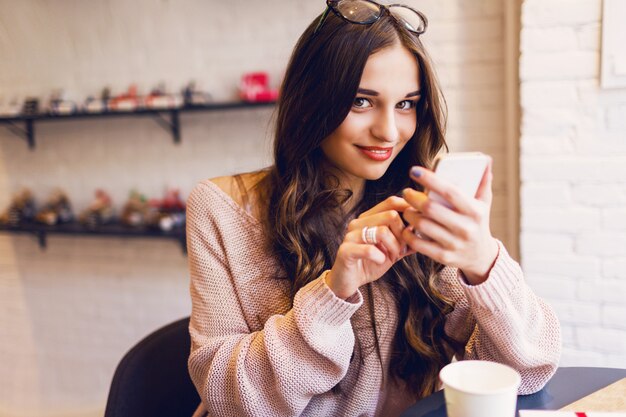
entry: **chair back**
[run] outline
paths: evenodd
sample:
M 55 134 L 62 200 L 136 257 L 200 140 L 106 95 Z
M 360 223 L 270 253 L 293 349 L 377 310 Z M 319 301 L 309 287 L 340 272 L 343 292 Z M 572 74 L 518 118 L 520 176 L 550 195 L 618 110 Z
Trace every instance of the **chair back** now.
M 200 403 L 200 399 L 188 373 L 187 362 L 190 350 L 190 339 L 188 330 L 189 316 L 165 326 L 155 331 L 136 344 L 122 359 L 116 368 L 111 385 L 105 411 L 105 417 L 177 417 L 190 417 Z

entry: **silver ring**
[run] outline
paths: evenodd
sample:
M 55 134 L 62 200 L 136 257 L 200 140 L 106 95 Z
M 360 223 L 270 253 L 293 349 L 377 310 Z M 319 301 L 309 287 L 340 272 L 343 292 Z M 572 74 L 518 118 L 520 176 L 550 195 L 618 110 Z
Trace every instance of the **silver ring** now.
M 362 239 L 364 243 L 368 244 L 372 244 L 376 245 L 377 243 L 377 239 L 376 234 L 377 230 L 377 226 L 372 226 L 374 227 L 364 227 L 362 230 Z

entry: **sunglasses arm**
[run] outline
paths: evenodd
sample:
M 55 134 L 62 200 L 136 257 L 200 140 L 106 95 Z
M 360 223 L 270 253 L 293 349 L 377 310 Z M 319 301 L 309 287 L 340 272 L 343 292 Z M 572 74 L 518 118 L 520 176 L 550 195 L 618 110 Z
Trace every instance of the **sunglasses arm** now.
M 317 33 L 321 27 L 325 20 L 330 10 L 330 6 L 327 6 L 324 12 L 320 18 L 319 22 L 314 31 L 313 35 L 317 34 Z

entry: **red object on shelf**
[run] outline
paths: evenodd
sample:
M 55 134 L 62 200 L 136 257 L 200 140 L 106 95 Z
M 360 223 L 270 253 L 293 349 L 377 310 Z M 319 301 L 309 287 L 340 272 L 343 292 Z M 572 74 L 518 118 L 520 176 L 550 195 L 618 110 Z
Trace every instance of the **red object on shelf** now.
M 137 86 L 133 84 L 128 88 L 127 92 L 112 98 L 108 100 L 108 106 L 110 110 L 119 110 L 130 111 L 134 110 L 139 107 L 140 101 L 137 92 Z
M 265 72 L 254 72 L 245 74 L 242 76 L 240 84 L 240 96 L 242 100 L 249 102 L 267 102 L 276 100 L 278 97 L 278 90 L 270 89 L 269 86 L 269 75 Z

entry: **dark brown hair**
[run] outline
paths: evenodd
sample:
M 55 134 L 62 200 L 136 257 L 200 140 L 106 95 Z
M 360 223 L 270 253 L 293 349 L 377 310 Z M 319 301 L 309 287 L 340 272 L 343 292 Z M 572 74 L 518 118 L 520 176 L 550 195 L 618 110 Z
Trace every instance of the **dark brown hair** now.
M 274 164 L 258 186 L 264 226 L 270 247 L 289 281 L 292 297 L 302 287 L 332 267 L 339 246 L 348 221 L 386 198 L 414 185 L 407 175 L 412 165 L 430 166 L 437 153 L 446 146 L 444 135 L 446 113 L 444 101 L 430 61 L 420 40 L 387 15 L 368 26 L 347 23 L 330 13 L 319 32 L 313 35 L 318 19 L 314 20 L 301 37 L 294 50 L 281 89 L 277 116 L 274 149 Z M 366 62 L 370 54 L 399 42 L 414 55 L 420 69 L 420 85 L 422 97 L 416 108 L 417 130 L 380 179 L 366 182 L 364 194 L 348 214 L 341 207 L 352 195 L 351 191 L 339 189 L 339 180 L 323 170 L 324 156 L 319 146 L 344 120 L 352 107 Z M 443 266 L 421 255 L 412 255 L 395 264 L 382 279 L 389 288 L 398 310 L 398 327 L 395 335 L 390 366 L 391 376 L 406 383 L 418 398 L 437 390 L 439 369 L 449 361 L 453 351 L 459 346 L 444 333 L 445 316 L 454 307 L 436 291 L 437 274 Z M 380 357 L 375 321 L 373 321 L 377 352 Z

